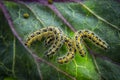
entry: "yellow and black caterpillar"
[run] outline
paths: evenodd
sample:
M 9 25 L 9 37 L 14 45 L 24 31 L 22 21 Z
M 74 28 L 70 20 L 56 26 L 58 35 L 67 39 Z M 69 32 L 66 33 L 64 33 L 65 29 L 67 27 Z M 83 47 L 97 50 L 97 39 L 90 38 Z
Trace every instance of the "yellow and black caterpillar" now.
M 77 32 L 76 33 L 76 37 L 75 35 L 76 39 L 76 40 L 78 43 L 82 40 L 79 39 L 82 39 L 87 38 L 88 39 L 100 47 L 104 49 L 107 49 L 108 47 L 107 43 L 104 41 L 98 36 L 94 33 L 88 30 L 81 30 Z
M 73 59 L 76 52 L 77 51 L 79 52 L 82 57 L 84 57 L 86 53 L 86 52 L 83 46 L 84 44 L 83 45 L 83 40 L 86 38 L 93 42 L 95 44 L 104 49 L 107 49 L 108 47 L 107 43 L 100 38 L 94 33 L 88 30 L 81 30 L 76 32 L 74 38 L 72 39 L 63 34 L 62 30 L 56 27 L 50 27 L 52 26 L 44 28 L 43 28 L 37 31 L 36 31 L 30 35 L 27 39 L 25 43 L 25 45 L 29 47 L 34 41 L 39 40 L 39 41 L 44 37 L 46 37 L 45 44 L 48 48 L 49 45 L 50 47 L 46 52 L 46 56 L 50 56 L 55 54 L 64 43 L 66 45 L 68 49 L 67 54 L 62 57 L 59 57 L 57 60 L 57 62 L 63 64 L 61 63 L 66 63 L 70 61 L 72 59 Z
M 84 39 L 88 39 L 98 46 L 101 47 L 101 48 L 106 50 L 108 48 L 108 44 L 104 41 L 98 36 L 94 33 L 89 30 L 81 30 L 75 33 L 75 40 L 76 44 L 75 42 L 78 52 L 82 55 L 80 56 L 84 57 L 86 53 L 83 47 L 82 48 L 83 42 Z
M 55 40 L 54 41 L 52 46 L 51 44 L 51 46 L 48 50 L 47 52 L 46 50 L 46 55 L 49 56 L 52 54 L 56 54 L 55 53 L 59 48 L 62 44 L 63 40 L 62 37 L 62 33 L 63 33 L 60 29 L 53 27 L 46 27 L 48 28 L 43 28 L 37 31 L 36 31 L 29 36 L 26 41 L 25 45 L 29 47 L 34 41 L 39 40 L 39 41 L 44 37 L 46 37 L 50 34 L 54 35 Z
M 74 59 L 74 55 L 76 51 L 75 45 L 73 40 L 72 39 L 67 37 L 68 36 L 63 35 L 64 42 L 62 43 L 66 45 L 68 49 L 67 54 L 62 57 L 59 57 L 57 60 L 58 63 L 66 63 L 72 59 L 73 57 Z M 45 43 L 48 47 L 48 45 L 53 44 L 54 38 L 54 36 L 49 35 L 51 36 L 47 37 L 46 41 L 45 39 Z

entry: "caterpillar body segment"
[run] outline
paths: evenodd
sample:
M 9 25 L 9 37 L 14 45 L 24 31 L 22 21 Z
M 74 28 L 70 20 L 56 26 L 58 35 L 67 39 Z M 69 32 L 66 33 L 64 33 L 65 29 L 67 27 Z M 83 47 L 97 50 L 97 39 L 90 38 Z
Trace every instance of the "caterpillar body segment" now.
M 82 57 L 84 57 L 86 54 L 86 52 L 83 45 L 83 39 L 84 33 L 83 35 L 82 31 L 78 32 L 75 34 L 75 45 L 76 47 L 78 52 L 79 52 Z
M 52 45 L 55 40 L 55 36 L 53 35 L 47 35 L 49 36 L 45 38 L 47 39 L 44 41 L 45 46 L 47 47 L 51 45 Z
M 57 62 L 61 64 L 69 62 L 70 60 L 74 58 L 75 52 L 76 51 L 75 46 L 73 40 L 65 36 L 64 37 L 64 42 L 68 49 L 67 54 L 62 57 L 59 57 L 57 60 Z
M 53 31 L 55 34 L 55 38 L 53 42 L 52 47 L 49 47 L 51 48 L 47 51 L 46 52 L 47 54 L 45 55 L 49 57 L 55 54 L 59 49 L 62 45 L 64 41 L 62 34 L 63 35 L 62 29 L 61 31 L 59 28 L 56 28 L 56 32 L 55 30 Z
M 32 33 L 27 39 L 25 43 L 25 45 L 29 47 L 33 42 L 37 40 L 41 40 L 42 38 L 43 37 L 48 35 L 49 34 L 53 34 L 53 32 L 51 31 L 47 31 L 47 28 L 43 28 L 43 29 L 38 30 Z
M 84 38 L 87 38 L 88 39 L 98 46 L 98 47 L 102 47 L 101 48 L 106 50 L 108 48 L 108 44 L 98 36 L 94 33 L 88 30 L 82 30 L 82 32 L 84 35 L 83 39 Z

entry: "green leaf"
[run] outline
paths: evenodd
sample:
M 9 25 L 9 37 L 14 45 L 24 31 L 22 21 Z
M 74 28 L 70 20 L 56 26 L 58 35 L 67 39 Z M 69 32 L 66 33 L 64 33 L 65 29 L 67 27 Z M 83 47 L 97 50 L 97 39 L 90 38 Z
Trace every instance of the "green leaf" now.
M 96 59 L 98 63 L 99 69 L 101 72 L 100 71 L 101 75 L 101 77 L 102 75 L 105 80 L 110 80 L 114 79 L 115 80 L 119 80 L 120 79 L 119 74 L 120 76 L 120 67 L 117 63 L 110 61 L 106 59 L 105 58 L 103 62 L 103 59 L 98 58 Z
M 8 77 L 4 78 L 4 80 L 16 80 L 16 79 L 11 77 Z
M 7 21 L 6 21 L 4 16 L 2 12 L 0 10 L 1 15 L 0 16 L 0 80 L 21 80 L 32 79 L 30 80 L 37 79 L 35 80 L 40 79 L 37 68 L 37 64 L 36 66 L 35 62 L 32 57 L 21 44 L 13 35 L 8 25 Z
M 110 48 L 107 51 L 100 49 L 93 44 L 89 41 L 85 41 L 87 54 L 85 57 L 81 57 L 79 53 L 75 53 L 75 57 L 73 60 L 66 64 L 62 64 L 57 63 L 56 58 L 65 54 L 66 52 L 66 47 L 63 45 L 62 47 L 56 54 L 53 58 L 48 58 L 44 57 L 44 53 L 47 49 L 44 45 L 44 41 L 38 42 L 36 41 L 30 48 L 31 51 L 35 53 L 35 55 L 39 56 L 39 61 L 36 60 L 34 56 L 25 49 L 18 40 L 18 39 L 14 37 L 6 22 L 2 21 L 4 18 L 1 14 L 0 17 L 0 51 L 0 76 L 2 76 L 0 79 L 4 79 L 7 77 L 14 77 L 15 79 L 26 80 L 35 80 L 39 79 L 48 80 L 74 80 L 72 79 L 81 80 L 102 80 L 100 79 L 110 80 L 114 79 L 119 80 L 119 69 L 120 67 L 116 64 L 113 62 L 120 62 L 120 57 L 119 53 L 120 45 L 119 46 L 120 38 L 120 27 L 119 29 L 120 24 L 119 19 L 120 21 L 120 12 L 119 10 L 120 4 L 114 1 L 110 0 L 103 1 L 95 0 L 87 0 L 82 3 L 81 2 L 75 3 L 55 3 L 50 6 L 51 5 L 46 5 L 46 6 L 39 3 L 21 3 L 5 2 L 6 7 L 9 12 L 11 17 L 14 24 L 14 27 L 17 32 L 17 33 L 22 39 L 23 43 L 25 42 L 27 37 L 32 33 L 37 30 L 43 28 L 43 27 L 52 26 L 58 27 L 62 29 L 64 33 L 70 37 L 74 37 L 74 33 L 70 26 L 71 25 L 77 30 L 89 29 L 90 30 L 94 32 L 107 42 Z M 27 19 L 25 16 L 26 12 L 28 14 Z M 112 75 L 114 76 L 110 76 L 111 74 L 109 71 L 113 72 Z M 59 11 L 57 14 L 57 10 Z M 59 15 L 61 14 L 62 16 Z

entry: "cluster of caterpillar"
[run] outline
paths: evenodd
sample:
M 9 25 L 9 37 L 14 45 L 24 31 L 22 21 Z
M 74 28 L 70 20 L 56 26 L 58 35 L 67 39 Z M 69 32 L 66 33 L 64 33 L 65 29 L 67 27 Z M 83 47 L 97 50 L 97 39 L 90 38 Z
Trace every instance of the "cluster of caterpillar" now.
M 74 38 L 72 39 L 67 36 L 64 34 L 63 34 L 62 30 L 56 27 L 54 27 L 50 26 L 50 27 L 43 28 L 37 31 L 36 31 L 30 35 L 27 39 L 25 43 L 25 45 L 29 47 L 33 42 L 37 40 L 42 41 L 40 40 L 44 37 L 46 38 L 45 40 L 45 44 L 48 48 L 49 45 L 51 47 L 45 52 L 46 56 L 49 56 L 47 57 L 54 55 L 64 43 L 66 45 L 68 50 L 66 55 L 62 56 L 64 57 L 59 57 L 57 60 L 57 62 L 63 64 L 61 63 L 66 63 L 73 59 L 76 52 L 77 51 L 79 52 L 82 57 L 84 57 L 86 53 L 86 52 L 83 46 L 84 45 L 83 42 L 85 38 L 86 40 L 86 38 L 93 42 L 95 44 L 104 49 L 107 49 L 108 47 L 107 43 L 104 41 L 94 33 L 88 30 L 82 30 L 75 32 Z

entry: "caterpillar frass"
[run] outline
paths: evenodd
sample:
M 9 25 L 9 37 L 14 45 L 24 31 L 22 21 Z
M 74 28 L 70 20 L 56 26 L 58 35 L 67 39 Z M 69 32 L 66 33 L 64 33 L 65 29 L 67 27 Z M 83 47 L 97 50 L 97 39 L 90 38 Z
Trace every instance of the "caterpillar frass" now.
M 52 26 L 45 28 L 44 28 L 37 31 L 36 31 L 29 36 L 26 41 L 25 45 L 29 47 L 34 41 L 39 40 L 40 41 L 43 37 L 47 37 L 49 34 L 53 34 L 55 38 L 55 42 L 54 40 L 53 45 L 51 45 L 51 46 L 48 50 L 47 52 L 46 50 L 46 55 L 49 56 L 55 54 L 55 53 L 62 44 L 63 43 L 59 43 L 59 41 L 62 42 L 63 41 L 62 36 L 62 31 L 59 29 L 55 27 L 50 27 Z

